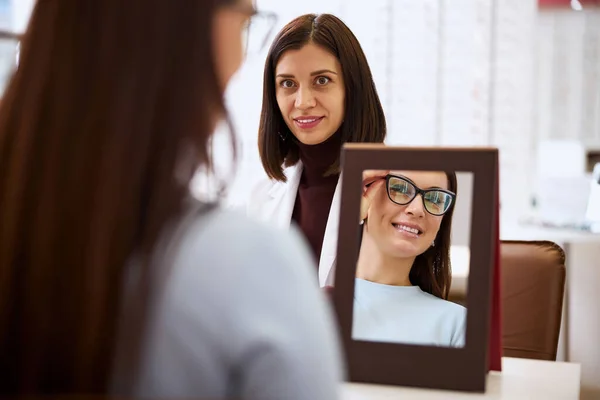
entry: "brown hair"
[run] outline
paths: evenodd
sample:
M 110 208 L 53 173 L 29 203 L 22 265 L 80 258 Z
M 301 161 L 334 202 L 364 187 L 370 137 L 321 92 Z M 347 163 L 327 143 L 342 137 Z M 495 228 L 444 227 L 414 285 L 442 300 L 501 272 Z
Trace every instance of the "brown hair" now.
M 217 117 L 225 111 L 213 60 L 212 19 L 218 7 L 234 1 L 152 0 L 136 2 L 85 0 L 37 1 L 21 45 L 20 64 L 5 92 L 0 109 L 0 311 L 0 395 L 20 393 L 100 393 L 106 391 L 111 372 L 128 262 L 135 256 L 147 261 L 163 228 L 181 214 L 190 179 L 197 165 L 211 165 L 208 144 Z M 143 299 L 144 289 L 140 286 L 134 290 Z M 146 275 L 148 263 L 143 263 L 142 276 Z M 143 320 L 143 303 L 138 317 Z
M 386 121 L 367 60 L 357 39 L 348 27 L 338 18 L 330 14 L 308 14 L 299 17 L 287 24 L 278 34 L 270 48 L 265 65 L 263 81 L 263 97 L 258 139 L 259 152 L 264 170 L 270 178 L 282 181 L 287 181 L 282 167 L 296 164 L 299 158 L 298 147 L 293 140 L 282 140 L 279 133 L 293 137 L 284 121 L 276 100 L 275 83 L 275 70 L 279 60 L 286 51 L 301 48 L 310 42 L 320 46 L 335 56 L 341 64 L 345 86 L 345 114 L 344 121 L 340 127 L 342 144 L 346 142 L 369 142 L 380 143 L 384 141 L 386 134 Z M 339 172 L 340 162 L 338 158 L 327 173 Z
M 443 217 L 440 228 L 435 239 L 435 245 L 430 247 L 422 254 L 417 256 L 409 273 L 409 279 L 412 284 L 418 286 L 424 291 L 443 299 L 448 299 L 449 291 L 451 284 L 451 265 L 450 258 L 451 236 L 452 218 L 455 206 L 455 201 L 449 210 Z M 457 178 L 455 172 L 446 172 L 448 180 L 448 189 L 458 195 Z

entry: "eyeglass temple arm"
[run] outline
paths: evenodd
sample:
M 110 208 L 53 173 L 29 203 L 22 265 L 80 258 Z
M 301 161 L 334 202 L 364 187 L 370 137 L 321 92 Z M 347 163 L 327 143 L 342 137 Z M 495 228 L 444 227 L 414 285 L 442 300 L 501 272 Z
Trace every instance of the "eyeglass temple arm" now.
M 16 40 L 18 41 L 22 39 L 22 35 L 14 32 L 2 30 L 0 30 L 0 39 L 9 39 Z
M 379 177 L 370 182 L 365 185 L 366 188 L 370 187 L 372 185 L 377 182 L 381 180 L 385 180 L 385 178 L 383 177 Z

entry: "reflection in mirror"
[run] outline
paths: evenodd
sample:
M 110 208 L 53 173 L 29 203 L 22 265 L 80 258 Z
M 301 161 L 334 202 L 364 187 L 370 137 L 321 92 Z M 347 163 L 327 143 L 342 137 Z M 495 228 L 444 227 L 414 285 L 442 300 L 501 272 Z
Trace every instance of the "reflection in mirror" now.
M 363 189 L 360 214 L 360 250 L 357 264 L 354 296 L 352 336 L 354 340 L 448 347 L 464 347 L 467 315 L 466 292 L 468 274 L 472 186 L 473 180 L 470 172 L 364 170 L 363 175 Z

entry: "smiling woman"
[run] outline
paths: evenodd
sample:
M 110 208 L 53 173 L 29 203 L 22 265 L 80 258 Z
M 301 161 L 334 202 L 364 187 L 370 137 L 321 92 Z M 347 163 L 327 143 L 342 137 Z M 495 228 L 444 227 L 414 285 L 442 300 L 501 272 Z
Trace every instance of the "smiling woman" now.
M 226 88 L 243 61 L 245 28 L 257 13 L 251 0 L 153 0 L 133 1 L 64 0 L 37 1 L 22 42 L 18 68 L 12 76 L 0 104 L 0 378 L 0 398 L 54 397 L 177 398 L 233 398 L 251 400 L 336 400 L 343 367 L 335 329 L 325 298 L 315 285 L 309 249 L 296 232 L 279 232 L 212 204 L 196 201 L 188 190 L 195 168 L 213 169 L 213 129 L 229 115 L 223 99 Z
M 314 44 L 308 44 L 298 50 L 290 50 L 282 56 L 276 68 L 276 94 L 277 102 L 283 118 L 290 131 L 299 142 L 306 145 L 315 145 L 324 142 L 337 132 L 342 123 L 344 116 L 345 89 L 341 65 L 337 58 L 329 52 Z
M 330 285 L 332 281 L 337 239 L 340 193 L 339 186 L 341 145 L 347 142 L 383 142 L 386 134 L 386 121 L 367 60 L 356 37 L 340 19 L 330 14 L 307 14 L 294 19 L 281 30 L 271 46 L 264 69 L 263 98 L 258 140 L 261 161 L 269 179 L 256 185 L 249 199 L 248 213 L 252 216 L 283 228 L 289 228 L 290 224 L 297 224 L 307 239 L 319 264 L 318 274 L 321 286 Z

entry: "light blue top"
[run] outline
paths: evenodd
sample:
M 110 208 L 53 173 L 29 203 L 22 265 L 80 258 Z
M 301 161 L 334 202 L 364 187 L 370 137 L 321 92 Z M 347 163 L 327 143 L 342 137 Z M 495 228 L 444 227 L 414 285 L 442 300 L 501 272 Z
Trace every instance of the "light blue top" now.
M 439 298 L 423 291 L 417 286 L 393 286 L 376 283 L 357 278 L 355 282 L 355 290 L 353 320 L 353 339 L 358 340 L 452 347 L 463 347 L 465 342 L 466 320 L 466 307 Z
M 296 229 L 282 232 L 252 221 L 241 213 L 217 209 L 197 216 L 190 215 L 185 223 L 166 239 L 166 256 L 161 258 L 162 269 L 168 271 L 163 293 L 152 315 L 142 357 L 141 370 L 132 397 L 191 398 L 226 398 L 266 400 L 334 400 L 338 398 L 340 384 L 343 380 L 343 360 L 332 311 L 327 299 L 320 289 L 314 272 L 315 266 L 306 243 Z

